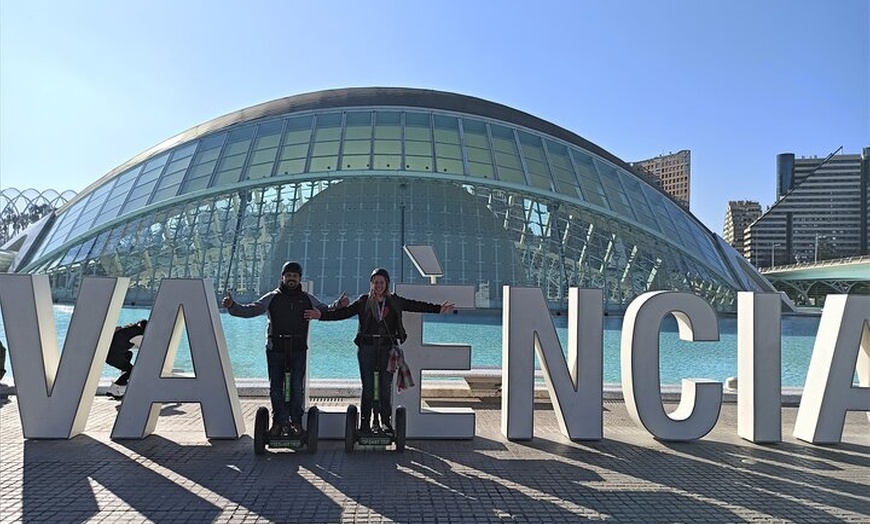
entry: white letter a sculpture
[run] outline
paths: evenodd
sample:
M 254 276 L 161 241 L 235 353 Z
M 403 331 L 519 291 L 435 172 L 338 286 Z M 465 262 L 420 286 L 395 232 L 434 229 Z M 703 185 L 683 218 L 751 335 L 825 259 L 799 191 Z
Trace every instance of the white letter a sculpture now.
M 219 319 L 212 283 L 206 279 L 164 279 L 161 283 L 131 378 L 111 435 L 113 439 L 141 439 L 154 431 L 162 402 L 200 403 L 207 438 L 238 438 L 244 431 L 244 424 L 221 323 Z M 171 372 L 184 326 L 186 326 L 195 377 L 172 377 Z

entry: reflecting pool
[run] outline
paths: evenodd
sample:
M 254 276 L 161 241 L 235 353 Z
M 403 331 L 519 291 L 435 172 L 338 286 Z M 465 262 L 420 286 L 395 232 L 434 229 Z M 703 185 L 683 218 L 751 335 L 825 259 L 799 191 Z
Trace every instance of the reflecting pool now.
M 736 317 L 720 318 L 720 340 L 716 342 L 687 342 L 679 339 L 675 322 L 665 321 L 660 338 L 660 376 L 663 384 L 679 384 L 682 378 L 707 378 L 721 381 L 737 374 L 736 333 Z M 501 366 L 502 346 L 501 314 L 484 315 L 479 312 L 460 312 L 452 316 L 424 315 L 423 339 L 427 343 L 454 343 L 471 345 L 472 368 L 497 368 Z M 358 324 L 355 317 L 341 322 L 315 322 L 311 329 L 309 375 L 312 379 L 335 378 L 357 379 L 358 375 L 355 347 L 352 342 Z M 264 348 L 266 316 L 249 319 L 236 318 L 223 313 L 220 317 L 226 338 L 234 374 L 238 378 L 266 377 Z M 782 323 L 782 387 L 803 387 L 820 317 L 786 316 Z M 622 317 L 605 317 L 604 346 L 604 383 L 620 383 L 619 348 Z M 61 348 L 73 310 L 70 306 L 54 306 L 54 315 Z M 186 336 L 181 341 L 174 367 L 186 371 L 193 371 Z M 150 310 L 138 308 L 123 308 L 119 322 L 126 323 L 149 317 Z M 554 316 L 553 321 L 565 353 L 568 339 L 567 317 Z M 115 377 L 120 373 L 107 365 L 103 370 L 104 377 Z M 0 333 L 6 342 L 5 332 L 0 317 Z

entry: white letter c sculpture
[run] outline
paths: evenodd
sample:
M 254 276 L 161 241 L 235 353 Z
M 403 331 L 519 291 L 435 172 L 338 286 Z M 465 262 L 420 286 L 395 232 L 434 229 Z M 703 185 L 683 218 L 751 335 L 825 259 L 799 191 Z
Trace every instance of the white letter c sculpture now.
M 681 339 L 693 341 L 716 341 L 719 337 L 717 319 L 714 311 L 702 298 L 688 293 L 664 291 L 646 293 L 634 300 L 626 310 L 621 341 L 621 375 L 624 398 L 630 416 L 657 439 L 669 441 L 686 441 L 701 438 L 713 428 L 718 418 L 722 397 L 722 383 L 706 379 L 683 379 L 681 400 L 676 410 L 669 416 L 662 405 L 659 366 L 659 334 L 662 320 L 670 313 L 677 319 Z

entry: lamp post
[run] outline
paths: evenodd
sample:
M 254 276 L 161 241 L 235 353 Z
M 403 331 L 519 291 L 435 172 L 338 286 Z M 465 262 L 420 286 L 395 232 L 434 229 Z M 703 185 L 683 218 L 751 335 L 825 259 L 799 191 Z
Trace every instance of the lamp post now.
M 823 238 L 827 238 L 827 235 L 822 235 L 816 234 L 815 236 L 814 257 L 814 263 L 818 262 L 819 240 L 820 238 L 825 239 Z
M 774 267 L 775 263 L 775 248 L 781 246 L 781 244 L 779 243 L 773 243 L 772 241 L 771 246 L 771 258 L 770 267 Z

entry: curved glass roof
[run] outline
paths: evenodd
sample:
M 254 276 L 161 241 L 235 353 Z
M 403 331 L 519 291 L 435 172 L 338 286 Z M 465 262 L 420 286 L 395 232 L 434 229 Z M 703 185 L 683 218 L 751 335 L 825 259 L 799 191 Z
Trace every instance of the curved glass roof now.
M 476 98 L 425 90 L 389 88 L 362 88 L 319 92 L 277 100 L 215 119 L 178 135 L 142 153 L 91 185 L 63 208 L 38 248 L 30 255 L 24 271 L 70 263 L 85 258 L 100 233 L 135 218 L 216 195 L 286 184 L 321 181 L 334 182 L 362 177 L 380 177 L 444 181 L 503 190 L 516 195 L 529 195 L 530 202 L 565 203 L 580 212 L 598 216 L 661 242 L 694 259 L 733 288 L 744 289 L 746 281 L 727 259 L 714 235 L 684 209 L 618 158 L 571 132 L 527 114 Z M 531 233 L 543 234 L 548 220 L 529 221 Z M 529 204 L 525 213 L 549 213 Z M 91 245 L 71 253 L 71 246 L 86 245 Z

